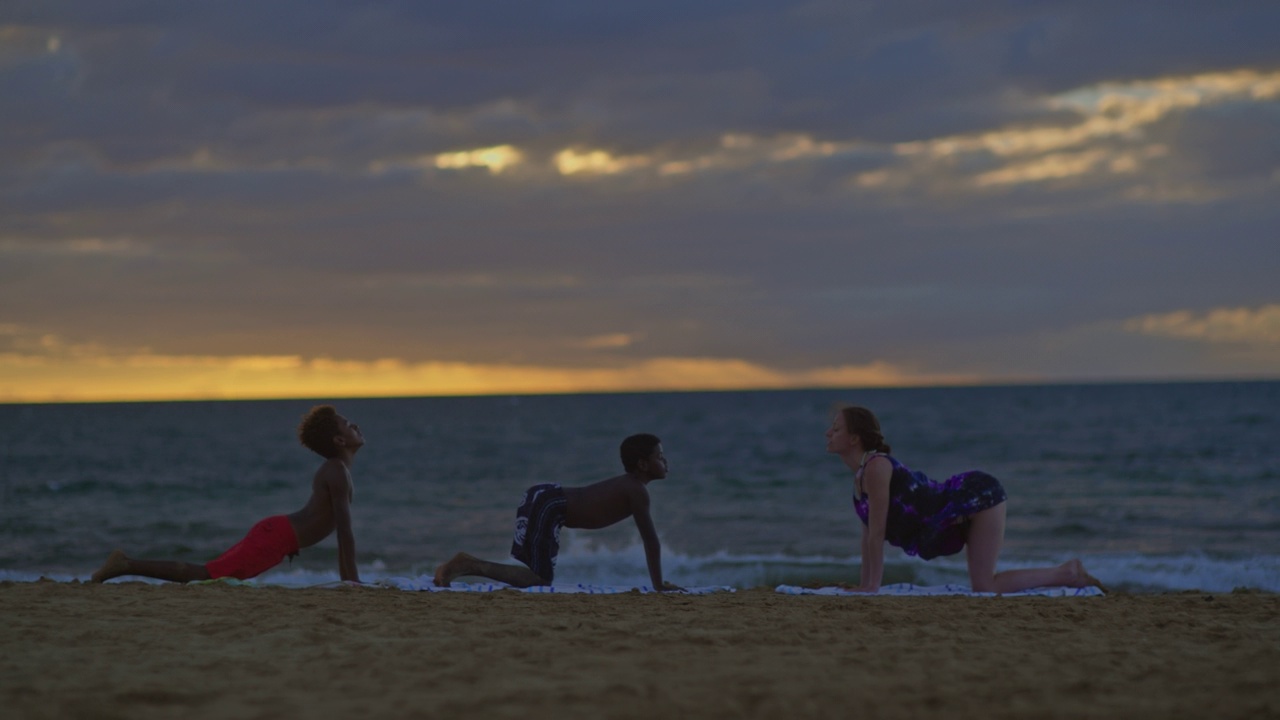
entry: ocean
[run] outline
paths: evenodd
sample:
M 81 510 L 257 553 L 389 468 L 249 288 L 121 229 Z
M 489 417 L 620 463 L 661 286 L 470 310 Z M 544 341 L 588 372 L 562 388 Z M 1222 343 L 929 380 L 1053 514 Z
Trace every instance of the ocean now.
M 661 436 L 671 474 L 650 486 L 666 576 L 679 585 L 750 587 L 857 580 L 860 525 L 850 503 L 852 475 L 837 457 L 826 454 L 824 433 L 838 402 L 866 405 L 877 413 L 898 460 L 939 480 L 966 469 L 981 468 L 1003 481 L 1010 498 L 1002 570 L 1078 558 L 1109 587 L 1130 592 L 1280 590 L 1280 382 L 1130 384 L 333 400 L 340 412 L 361 425 L 368 443 L 355 460 L 354 524 L 361 578 L 421 577 L 458 550 L 507 561 L 515 509 L 526 487 L 535 483 L 585 484 L 620 473 L 617 446 L 625 435 L 648 431 Z M 296 442 L 296 422 L 317 400 L 0 405 L 0 580 L 86 579 L 114 547 L 140 558 L 206 562 L 240 539 L 257 519 L 300 509 L 320 460 Z M 563 530 L 557 582 L 647 585 L 644 557 L 632 522 L 597 531 Z M 338 579 L 336 540 L 332 537 L 257 579 L 262 583 L 302 587 Z M 968 583 L 963 555 L 926 562 L 889 550 L 885 582 Z

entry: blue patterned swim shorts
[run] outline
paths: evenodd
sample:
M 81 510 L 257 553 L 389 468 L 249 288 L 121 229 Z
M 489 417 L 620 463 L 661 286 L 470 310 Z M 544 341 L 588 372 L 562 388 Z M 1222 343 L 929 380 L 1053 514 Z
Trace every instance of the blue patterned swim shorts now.
M 531 570 L 549 584 L 553 580 L 557 554 L 559 549 L 559 532 L 564 523 L 568 499 L 559 484 L 548 483 L 533 486 L 527 490 L 523 501 L 517 510 L 517 517 L 511 552 L 511 556 L 528 566 Z

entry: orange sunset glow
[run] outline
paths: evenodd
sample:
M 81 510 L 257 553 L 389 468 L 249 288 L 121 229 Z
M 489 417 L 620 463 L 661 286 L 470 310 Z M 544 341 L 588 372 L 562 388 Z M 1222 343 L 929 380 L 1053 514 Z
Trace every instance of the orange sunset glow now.
M 321 358 L 307 361 L 293 356 L 177 357 L 147 356 L 28 362 L 0 355 L 4 378 L 0 386 L 0 402 L 44 402 L 373 397 L 763 389 L 899 386 L 973 383 L 976 377 L 914 375 L 882 363 L 787 373 L 739 360 L 695 359 L 657 359 L 622 367 L 587 369 L 456 363 L 406 363 L 393 359 L 364 362 Z

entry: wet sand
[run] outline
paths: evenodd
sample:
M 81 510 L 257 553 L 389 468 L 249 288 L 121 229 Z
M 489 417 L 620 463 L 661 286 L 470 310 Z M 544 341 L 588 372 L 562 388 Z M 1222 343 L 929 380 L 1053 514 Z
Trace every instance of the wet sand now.
M 602 596 L 405 592 L 379 588 L 304 589 L 125 584 L 89 585 L 43 582 L 0 584 L 0 704 L 6 718 L 704 717 L 995 718 L 1257 718 L 1280 717 L 1280 595 L 1262 593 L 1115 595 L 1102 598 L 828 597 L 779 595 L 766 588 L 711 596 L 614 595 Z

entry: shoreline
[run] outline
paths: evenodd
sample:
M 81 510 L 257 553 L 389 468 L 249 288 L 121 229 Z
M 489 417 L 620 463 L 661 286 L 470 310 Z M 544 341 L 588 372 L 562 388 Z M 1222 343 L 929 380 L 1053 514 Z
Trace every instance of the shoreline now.
M 637 717 L 661 713 L 703 717 L 949 717 L 1280 717 L 1280 595 L 1268 592 L 1128 594 L 1076 598 L 870 597 L 790 596 L 764 588 L 701 596 L 627 593 L 616 595 L 415 592 L 361 587 L 299 588 L 119 583 L 100 585 L 40 581 L 0 583 L 0 700 L 10 717 L 379 717 Z

